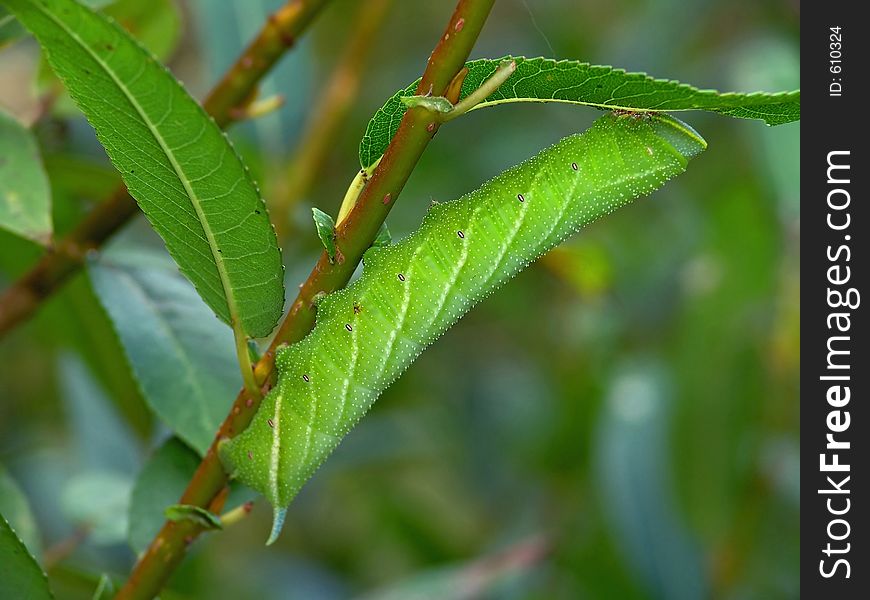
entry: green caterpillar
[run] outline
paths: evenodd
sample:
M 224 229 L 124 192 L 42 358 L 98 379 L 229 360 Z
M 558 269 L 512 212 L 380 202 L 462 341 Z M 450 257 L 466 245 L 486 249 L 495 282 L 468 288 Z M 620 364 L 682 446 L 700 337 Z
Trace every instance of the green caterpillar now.
M 279 374 L 275 388 L 267 395 L 249 427 L 242 434 L 221 444 L 220 454 L 232 475 L 264 495 L 277 508 L 271 542 L 279 533 L 285 509 L 296 493 L 379 396 L 412 362 L 430 344 L 470 308 L 540 256 L 586 224 L 655 189 L 685 170 L 688 160 L 707 147 L 703 139 L 686 124 L 663 114 L 611 113 L 599 118 L 587 132 L 566 138 L 459 199 L 433 206 L 419 230 L 396 245 L 368 250 L 360 279 L 319 302 L 316 328 L 300 342 L 279 353 L 276 362 Z

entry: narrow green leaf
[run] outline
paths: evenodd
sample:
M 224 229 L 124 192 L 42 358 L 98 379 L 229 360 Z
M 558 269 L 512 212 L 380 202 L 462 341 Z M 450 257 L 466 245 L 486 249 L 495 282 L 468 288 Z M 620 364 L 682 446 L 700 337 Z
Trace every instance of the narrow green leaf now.
M 13 117 L 0 110 L 0 226 L 16 234 L 45 245 L 50 241 L 52 231 L 51 208 L 51 194 L 47 176 L 44 170 L 37 144 L 30 131 Z
M 335 224 L 333 218 L 328 214 L 313 206 L 312 209 L 313 219 L 315 223 L 317 234 L 327 252 L 330 262 L 334 262 L 336 254 L 335 235 Z
M 385 247 L 391 245 L 392 241 L 392 236 L 385 222 L 379 230 L 372 244 L 373 247 Z
M 39 531 L 28 501 L 24 493 L 2 465 L 0 465 L 0 514 L 4 515 L 10 525 L 16 532 L 18 536 L 36 558 L 40 555 L 41 547 Z
M 248 355 L 250 360 L 252 364 L 256 364 L 260 360 L 261 356 L 260 348 L 258 346 L 253 340 L 249 340 L 247 345 L 248 349 Z
M 40 600 L 53 598 L 49 588 L 47 578 L 27 548 L 18 537 L 2 514 L 0 514 L 0 598 L 19 598 L 31 600 Z
M 670 413 L 671 397 L 665 370 L 654 363 L 637 360 L 618 369 L 601 412 L 593 447 L 595 463 L 596 487 L 610 524 L 610 531 L 631 570 L 644 585 L 651 598 L 699 598 L 710 597 L 698 546 L 681 520 L 677 502 L 669 485 L 671 461 L 668 424 L 673 418 Z
M 219 517 L 199 506 L 179 504 L 174 504 L 169 506 L 164 510 L 164 514 L 167 519 L 171 521 L 191 521 L 206 530 L 222 530 L 223 526 Z
M 79 464 L 95 469 L 119 472 L 127 472 L 137 467 L 139 451 L 134 434 L 116 411 L 105 391 L 79 356 L 64 351 L 58 357 L 58 374 L 61 385 L 63 403 Z M 99 431 L 101 435 L 94 435 L 93 431 Z
M 130 498 L 133 483 L 129 476 L 115 472 L 105 471 L 89 471 L 72 477 L 61 494 L 61 508 L 66 517 L 77 526 L 88 529 L 88 538 L 96 544 L 109 545 L 121 542 L 125 539 L 128 528 L 128 517 Z
M 0 48 L 15 41 L 26 33 L 26 29 L 22 27 L 19 21 L 3 7 L 0 7 Z M 112 0 L 82 0 L 84 4 L 95 9 L 100 8 L 112 2 Z M 134 1 L 132 0 L 121 0 L 121 2 Z
M 146 3 L 139 0 L 117 0 L 111 3 L 104 0 L 88 0 L 85 4 L 95 9 L 102 8 L 102 13 L 112 18 L 157 58 L 162 61 L 170 58 L 176 47 L 181 35 L 181 19 L 177 8 L 172 0 L 150 0 Z M 62 84 L 44 57 L 40 61 L 37 73 L 37 86 L 39 91 L 56 95 L 56 99 L 51 108 L 53 114 L 61 116 L 72 116 L 82 114 L 67 93 L 62 93 Z
M 177 438 L 171 438 L 156 450 L 137 477 L 132 492 L 129 512 L 127 540 L 134 552 L 142 552 L 157 533 L 165 520 L 164 509 L 178 500 L 199 463 L 199 458 L 196 452 Z
M 115 243 L 87 267 L 95 293 L 106 310 L 118 334 L 135 376 L 149 405 L 174 432 L 201 453 L 205 452 L 228 409 L 233 395 L 242 383 L 234 355 L 232 332 L 218 322 L 187 281 L 182 278 L 169 258 L 139 245 Z
M 505 60 L 516 60 L 516 70 L 496 91 L 473 109 L 513 102 L 555 102 L 579 104 L 605 109 L 669 111 L 706 110 L 744 119 L 761 119 L 771 126 L 800 119 L 800 92 L 774 93 L 722 93 L 712 90 L 703 90 L 671 80 L 653 78 L 643 73 L 630 73 L 607 66 L 597 66 L 576 61 L 541 58 L 506 57 L 501 59 L 481 59 L 466 63 L 469 70 L 464 80 L 459 99 L 464 99 L 492 75 Z M 360 144 L 360 164 L 367 169 L 382 155 L 393 136 L 406 109 L 407 98 L 415 94 L 419 80 L 396 93 L 374 115 Z
M 171 75 L 155 59 L 116 24 L 72 0 L 2 0 L 44 47 L 47 59 L 87 117 L 132 194 L 182 270 L 215 313 L 228 324 L 238 323 L 243 332 L 255 337 L 268 335 L 278 320 L 283 304 L 283 279 L 280 253 L 263 201 L 249 173 L 223 133 Z

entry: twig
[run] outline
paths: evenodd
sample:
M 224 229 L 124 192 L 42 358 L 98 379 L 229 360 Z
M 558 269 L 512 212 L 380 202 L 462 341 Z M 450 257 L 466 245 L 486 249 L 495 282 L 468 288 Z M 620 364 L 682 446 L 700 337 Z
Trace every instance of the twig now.
M 202 104 L 206 111 L 213 116 L 219 126 L 224 127 L 232 123 L 245 107 L 256 99 L 259 82 L 264 76 L 296 41 L 301 33 L 306 29 L 328 0 L 290 0 L 270 16 L 256 37 L 243 52 L 205 99 Z
M 29 272 L 24 275 L 0 296 L 0 337 L 33 314 L 44 300 L 63 284 L 69 277 L 80 269 L 87 253 L 99 247 L 135 215 L 139 213 L 137 205 L 122 186 L 107 200 L 93 209 L 73 231 L 53 246 Z M 245 109 L 256 97 L 258 83 L 279 59 L 293 44 L 328 0 L 289 0 L 284 6 L 271 15 L 262 29 L 204 100 L 203 106 L 219 126 L 225 127 L 246 113 Z
M 219 517 L 223 527 L 225 528 L 235 524 L 247 517 L 253 509 L 253 501 L 247 501 L 241 505 L 228 511 Z
M 337 234 L 345 259 L 331 264 L 324 251 L 291 307 L 270 347 L 254 368 L 257 381 L 267 388 L 274 379 L 274 355 L 279 346 L 301 340 L 314 325 L 315 297 L 335 290 L 345 285 L 353 273 L 365 250 L 369 247 L 420 157 L 437 130 L 428 112 L 422 109 L 410 109 L 406 113 L 382 160 L 353 210 L 339 227 Z M 430 57 L 418 91 L 431 89 L 432 93 L 442 95 L 455 76 L 463 67 L 495 0 L 460 0 L 444 32 Z M 115 600 L 150 599 L 157 594 L 183 558 L 187 547 L 202 530 L 188 521 L 166 521 L 136 566 Z M 242 390 L 178 503 L 204 507 L 219 513 L 216 497 L 226 489 L 227 476 L 217 455 L 217 445 L 221 440 L 232 437 L 248 427 L 260 403 L 243 392 Z
M 325 87 L 325 91 L 318 96 L 314 109 L 287 168 L 287 174 L 280 179 L 283 183 L 270 203 L 270 212 L 280 239 L 285 239 L 288 233 L 289 215 L 292 206 L 309 192 L 333 146 L 333 141 L 358 93 L 364 70 L 364 66 L 374 46 L 373 42 L 392 0 L 371 0 L 361 4 L 354 19 L 355 27 Z
M 59 563 L 65 559 L 70 555 L 87 539 L 89 532 L 89 528 L 85 526 L 75 528 L 71 535 L 57 542 L 46 549 L 43 554 L 42 563 L 45 570 L 50 571 Z

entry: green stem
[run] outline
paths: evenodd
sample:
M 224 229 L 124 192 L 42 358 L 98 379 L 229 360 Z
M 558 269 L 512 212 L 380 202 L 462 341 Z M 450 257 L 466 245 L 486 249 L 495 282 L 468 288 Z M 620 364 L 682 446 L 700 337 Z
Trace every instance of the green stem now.
M 253 501 L 249 501 L 237 507 L 228 511 L 219 517 L 224 528 L 226 528 L 237 523 L 247 517 L 250 513 L 253 507 Z
M 250 397 L 260 400 L 261 396 L 260 386 L 257 384 L 248 346 L 248 339 L 244 332 L 238 324 L 234 323 L 233 330 L 235 341 L 235 347 L 244 387 Z

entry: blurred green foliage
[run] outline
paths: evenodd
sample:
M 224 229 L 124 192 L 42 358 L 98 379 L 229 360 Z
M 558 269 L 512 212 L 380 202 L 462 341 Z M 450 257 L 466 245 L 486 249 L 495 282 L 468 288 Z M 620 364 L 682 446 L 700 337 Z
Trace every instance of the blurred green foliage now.
M 799 123 L 776 128 L 704 114 L 685 116 L 709 141 L 708 151 L 664 190 L 590 227 L 486 301 L 439 341 L 381 399 L 292 505 L 280 543 L 264 548 L 270 511 L 259 503 L 248 521 L 202 540 L 176 575 L 167 598 L 250 598 L 441 597 L 475 591 L 497 598 L 793 598 L 798 596 L 799 502 Z M 31 502 L 44 553 L 71 538 L 88 515 L 76 510 L 76 481 L 111 478 L 117 490 L 108 513 L 124 520 L 124 492 L 169 433 L 150 416 L 112 326 L 82 274 L 44 305 L 34 319 L 0 341 L 0 461 Z M 677 0 L 596 2 L 499 0 L 472 56 L 522 55 L 582 59 L 722 89 L 774 91 L 799 87 L 798 3 L 786 0 Z M 388 223 L 396 239 L 414 229 L 431 201 L 454 198 L 562 136 L 586 128 L 597 111 L 575 107 L 527 105 L 481 110 L 443 128 L 413 175 Z M 444 3 L 396 2 L 378 38 L 357 98 L 308 197 L 297 199 L 287 227 L 292 231 L 284 253 L 290 291 L 306 276 L 321 246 L 309 219 L 312 205 L 334 215 L 356 168 L 357 144 L 373 111 L 391 94 L 418 76 L 450 10 Z M 296 139 L 351 29 L 356 2 L 337 0 L 264 88 L 288 96 L 283 110 L 235 129 L 233 136 L 268 197 L 278 193 Z M 55 231 L 61 235 L 118 182 L 84 119 L 63 111 L 41 118 L 34 128 L 52 186 Z M 181 2 L 182 32 L 169 66 L 196 93 L 207 89 L 279 0 Z M 59 598 L 90 598 L 102 572 L 122 578 L 135 557 L 116 531 L 100 529 L 50 568 L 50 581 Z M 23 118 L 34 112 L 37 48 L 26 38 L 0 52 L 0 103 Z M 43 249 L 0 230 L 0 290 L 28 268 Z M 548 548 L 524 561 L 503 559 L 540 535 Z M 124 234 L 159 249 L 142 221 Z M 493 573 L 483 591 L 462 583 L 478 572 Z

